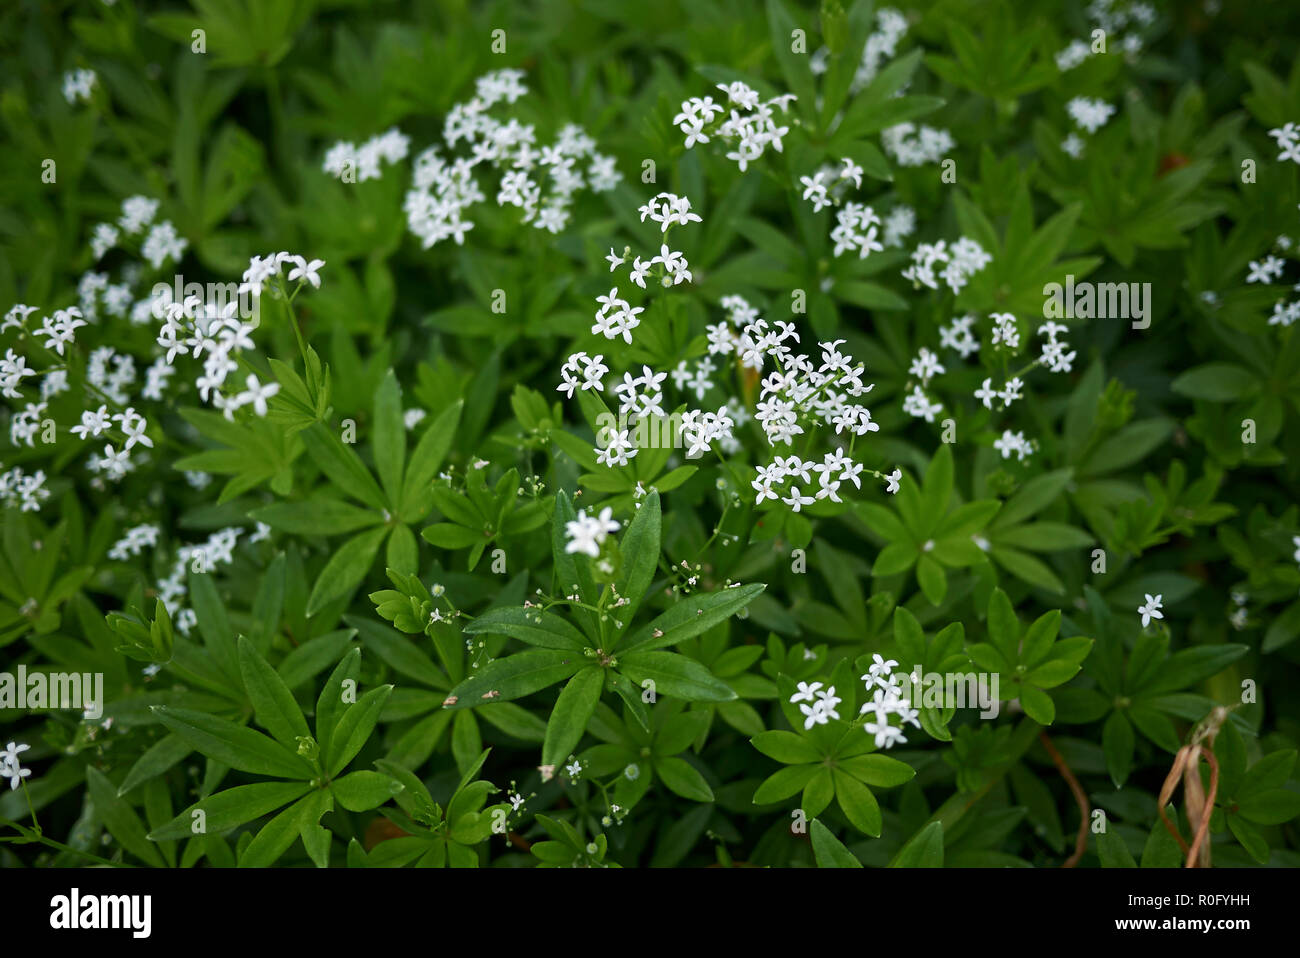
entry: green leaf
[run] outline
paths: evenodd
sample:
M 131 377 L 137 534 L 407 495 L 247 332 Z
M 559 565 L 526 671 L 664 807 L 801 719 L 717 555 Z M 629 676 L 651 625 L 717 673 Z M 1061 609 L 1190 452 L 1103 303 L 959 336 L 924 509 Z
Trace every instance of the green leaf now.
M 1242 644 L 1202 645 L 1172 654 L 1160 667 L 1153 680 L 1143 686 L 1142 691 L 1144 695 L 1149 695 L 1186 689 L 1198 682 L 1217 674 L 1249 651 L 1249 647 Z
M 279 531 L 306 536 L 325 536 L 342 534 L 382 523 L 384 519 L 379 512 L 369 509 L 364 509 L 338 499 L 321 497 L 299 502 L 275 503 L 250 512 L 250 517 L 264 523 Z
M 949 500 L 953 490 L 953 462 L 950 444 L 944 443 L 934 455 L 924 477 L 921 505 L 925 520 L 923 535 L 928 537 L 937 526 L 946 513 Z
M 1103 868 L 1134 868 L 1138 865 L 1123 840 L 1115 830 L 1109 828 L 1096 834 L 1097 850 Z
M 290 779 L 310 779 L 313 774 L 311 767 L 300 757 L 269 737 L 216 716 L 192 710 L 154 705 L 152 712 L 164 725 L 187 741 L 195 750 L 229 767 L 252 773 Z
M 1027 481 L 1003 506 L 993 524 L 995 528 L 1003 528 L 1012 526 L 1034 515 L 1055 501 L 1065 490 L 1073 476 L 1073 469 L 1061 469 L 1038 476 Z
M 823 767 L 819 765 L 798 765 L 783 768 L 767 778 L 756 790 L 752 800 L 755 805 L 766 805 L 785 800 L 803 789 L 807 784 Z
M 371 567 L 380 546 L 389 531 L 386 526 L 358 534 L 340 547 L 332 556 L 318 577 L 307 603 L 306 614 L 311 617 L 327 605 L 346 596 L 360 584 Z
M 677 757 L 663 757 L 655 759 L 654 766 L 657 775 L 672 792 L 686 799 L 702 802 L 714 802 L 714 794 L 701 773 L 685 760 Z
M 332 808 L 333 801 L 329 791 L 314 790 L 274 818 L 263 827 L 243 851 L 238 863 L 241 868 L 263 868 L 272 865 L 282 856 L 309 825 L 315 825 L 324 813 Z
M 578 630 L 556 614 L 538 609 L 518 607 L 506 607 L 489 610 L 471 622 L 464 629 L 465 634 L 497 634 L 509 636 L 537 647 L 582 653 L 588 642 Z
M 559 765 L 573 752 L 585 731 L 599 701 L 606 670 L 596 666 L 589 666 L 576 673 L 561 691 L 547 723 L 542 755 L 542 765 Z
M 624 568 L 616 583 L 618 594 L 629 601 L 620 614 L 625 621 L 630 622 L 648 591 L 653 580 L 660 556 L 661 514 L 659 494 L 655 489 L 642 502 L 620 543 L 620 549 L 624 559 Z
M 1121 787 L 1128 776 L 1132 766 L 1133 753 L 1135 746 L 1135 738 L 1132 727 L 1121 712 L 1113 711 L 1103 727 L 1103 747 L 1107 769 L 1116 787 Z
M 648 679 L 655 683 L 656 693 L 682 698 L 688 701 L 723 702 L 737 699 L 736 693 L 729 685 L 713 676 L 704 665 L 684 655 L 663 651 L 640 651 L 618 655 L 618 669 L 638 686 Z
M 1230 402 L 1244 399 L 1258 392 L 1262 383 L 1259 377 L 1246 368 L 1237 364 L 1224 362 L 1211 362 L 1190 369 L 1175 378 L 1169 387 L 1175 392 L 1191 398 L 1217 402 Z
M 882 815 L 878 803 L 870 789 L 856 779 L 837 768 L 833 772 L 836 797 L 841 809 L 855 828 L 873 837 L 879 837 L 883 823 Z
M 942 868 L 944 860 L 944 832 L 942 822 L 933 821 L 921 828 L 903 847 L 890 862 L 888 867 L 915 868 Z
M 368 740 L 393 689 L 393 685 L 383 685 L 368 692 L 347 708 L 340 717 L 329 744 L 329 749 L 322 764 L 331 778 L 338 775 L 356 755 Z
M 378 807 L 403 791 L 402 783 L 388 774 L 360 769 L 336 779 L 330 785 L 330 789 L 341 806 L 349 811 L 358 812 L 367 811 Z
M 1240 797 L 1237 802 L 1238 812 L 1241 816 L 1256 824 L 1265 826 L 1280 825 L 1290 821 L 1300 814 L 1300 793 L 1278 788 Z
M 816 863 L 820 868 L 863 868 L 861 862 L 834 835 L 819 819 L 813 819 L 810 828 L 810 837 Z
M 904 784 L 916 776 L 916 770 L 903 761 L 879 754 L 863 754 L 837 760 L 837 767 L 868 785 L 879 787 L 892 787 Z
M 154 867 L 166 867 L 157 847 L 148 840 L 144 827 L 135 811 L 126 800 L 118 796 L 118 791 L 103 773 L 93 767 L 86 767 L 86 782 L 95 813 L 113 837 L 128 851 L 137 858 Z
M 406 438 L 400 388 L 393 370 L 389 369 L 381 381 L 374 398 L 374 420 L 372 440 L 372 450 L 378 475 L 391 510 L 398 511 L 401 505 L 402 476 L 405 459 Z
M 334 485 L 349 495 L 382 512 L 387 507 L 387 501 L 381 489 L 355 452 L 342 443 L 339 437 L 322 423 L 318 423 L 300 433 L 309 456 Z
M 250 640 L 242 636 L 237 641 L 244 684 L 255 711 L 258 723 L 270 732 L 274 738 L 287 747 L 296 750 L 296 740 L 300 737 L 307 737 L 310 733 L 300 708 L 282 679 L 257 651 Z
M 495 701 L 510 701 L 538 691 L 569 677 L 588 664 L 586 659 L 577 655 L 549 649 L 535 649 L 520 652 L 492 661 L 452 689 L 449 699 L 455 699 L 444 707 L 460 709 Z
M 1007 595 L 1000 588 L 994 590 L 989 603 L 987 625 L 990 641 L 1002 654 L 1009 663 L 1019 662 L 1020 625 Z
M 207 834 L 218 835 L 260 817 L 299 799 L 312 789 L 308 782 L 265 782 L 225 789 L 198 801 L 165 825 L 150 833 L 149 838 L 155 841 L 189 838 L 198 833 L 198 824 L 201 820 Z M 196 810 L 203 812 L 202 819 L 195 815 Z
M 620 659 L 633 652 L 642 652 L 669 647 L 706 631 L 745 607 L 767 587 L 756 583 L 722 590 L 702 596 L 686 596 L 679 599 L 666 611 L 631 635 L 624 646 L 618 648 Z
M 1050 695 L 1038 688 L 1025 684 L 1020 688 L 1020 702 L 1026 714 L 1035 721 L 1042 725 L 1051 725 L 1055 718 L 1055 706 Z
M 412 454 L 404 479 L 401 496 L 400 514 L 405 522 L 414 522 L 428 513 L 430 491 L 447 455 L 459 424 L 463 404 L 463 400 L 458 400 L 438 415 L 424 431 Z
M 785 764 L 797 764 L 819 762 L 824 757 L 809 740 L 792 732 L 781 730 L 769 730 L 751 738 L 751 744 L 760 752 L 767 756 Z

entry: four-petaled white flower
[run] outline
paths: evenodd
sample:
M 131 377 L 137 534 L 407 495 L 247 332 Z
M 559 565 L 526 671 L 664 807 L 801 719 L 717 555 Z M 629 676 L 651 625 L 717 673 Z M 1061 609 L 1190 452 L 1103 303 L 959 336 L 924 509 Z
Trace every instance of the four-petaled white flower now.
M 1146 604 L 1136 609 L 1142 618 L 1142 627 L 1146 628 L 1152 619 L 1163 619 L 1163 613 L 1159 611 L 1162 607 L 1162 594 L 1158 594 L 1154 596 L 1150 594 L 1145 594 Z

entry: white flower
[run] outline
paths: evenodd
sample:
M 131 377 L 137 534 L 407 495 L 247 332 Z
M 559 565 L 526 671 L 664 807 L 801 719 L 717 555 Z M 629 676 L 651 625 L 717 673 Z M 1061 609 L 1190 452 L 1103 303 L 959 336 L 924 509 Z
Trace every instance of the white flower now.
M 802 701 L 814 702 L 816 698 L 818 690 L 822 689 L 823 683 L 819 682 L 814 682 L 810 684 L 801 680 L 798 684 L 796 693 L 792 695 L 789 701 L 793 704 Z
M 288 281 L 303 280 L 310 283 L 313 287 L 319 289 L 321 281 L 317 271 L 326 263 L 319 259 L 314 259 L 309 262 L 300 256 L 295 256 L 291 259 L 296 265 L 289 273 L 287 277 Z
M 252 404 L 255 412 L 260 418 L 267 415 L 268 409 L 267 400 L 276 395 L 280 389 L 280 383 L 270 383 L 263 386 L 255 375 L 249 374 L 246 379 L 247 390 L 240 393 L 235 399 L 236 404 L 240 406 Z
M 86 410 L 81 413 L 81 425 L 71 427 L 71 432 L 83 439 L 96 438 L 108 429 L 111 421 L 106 405 L 102 405 L 95 411 Z
M 1152 619 L 1163 619 L 1163 614 L 1159 611 L 1162 607 L 1162 594 L 1158 594 L 1153 597 L 1151 594 L 1145 594 L 1146 604 L 1137 609 L 1142 619 L 1142 627 L 1146 628 Z
M 17 789 L 23 778 L 30 777 L 31 769 L 22 768 L 19 757 L 22 752 L 28 750 L 30 746 L 11 741 L 4 750 L 0 750 L 0 777 L 8 778 L 11 790 Z
M 600 556 L 600 548 L 609 534 L 620 529 L 620 524 L 612 518 L 612 509 L 606 506 L 597 517 L 588 517 L 585 510 L 580 511 L 576 519 L 566 523 L 566 532 L 568 539 L 566 554 L 580 552 L 595 558 Z

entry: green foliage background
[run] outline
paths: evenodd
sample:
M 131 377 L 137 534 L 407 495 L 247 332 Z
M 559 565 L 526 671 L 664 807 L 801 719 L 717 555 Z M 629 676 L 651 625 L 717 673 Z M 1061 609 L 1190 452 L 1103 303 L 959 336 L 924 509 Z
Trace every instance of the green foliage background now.
M 93 230 L 133 194 L 154 197 L 189 245 L 178 273 L 227 283 L 267 249 L 324 259 L 321 288 L 260 319 L 257 369 L 282 387 L 267 419 L 229 422 L 182 393 L 160 415 L 153 454 L 118 486 L 91 481 L 68 425 L 93 402 L 76 389 L 56 406 L 57 442 L 3 448 L 4 468 L 44 469 L 52 495 L 38 514 L 5 508 L 0 578 L 0 656 L 5 666 L 103 672 L 110 728 L 64 712 L 0 711 L 0 738 L 29 743 L 30 780 L 0 797 L 4 865 L 293 866 L 1060 865 L 1072 852 L 1080 810 L 1040 736 L 1043 730 L 1108 826 L 1089 833 L 1080 866 L 1178 866 L 1184 855 L 1159 820 L 1157 796 L 1178 750 L 1219 705 L 1214 865 L 1299 864 L 1298 698 L 1300 334 L 1267 321 L 1286 288 L 1245 283 L 1249 263 L 1275 252 L 1295 277 L 1300 165 L 1280 160 L 1267 130 L 1300 120 L 1297 12 L 1286 4 L 1164 3 L 1133 56 L 1115 48 L 1063 73 L 1052 57 L 1092 28 L 1080 3 L 898 2 L 909 29 L 882 81 L 851 92 L 847 80 L 873 22 L 870 4 L 721 2 L 437 3 L 217 0 L 180 3 L 16 0 L 0 8 L 0 307 L 23 301 L 46 312 L 75 301 Z M 728 467 L 647 454 L 614 471 L 592 461 L 593 407 L 555 396 L 559 367 L 573 350 L 622 350 L 590 335 L 592 300 L 610 287 L 605 250 L 659 241 L 635 212 L 658 189 L 687 195 L 703 219 L 684 240 L 696 277 L 621 362 L 667 370 L 700 348 L 723 295 L 742 294 L 771 319 L 789 318 L 791 289 L 806 290 L 805 343 L 835 338 L 865 364 L 878 431 L 859 450 L 871 469 L 904 471 L 896 498 L 871 485 L 844 507 L 760 512 Z M 419 248 L 401 212 L 409 162 L 351 186 L 321 171 L 325 150 L 400 126 L 417 152 L 440 138 L 443 118 L 486 71 L 521 67 L 530 91 L 513 113 L 546 133 L 580 123 L 623 173 L 615 191 L 579 197 L 570 226 L 557 235 L 519 226 L 515 212 L 484 203 L 465 244 Z M 993 419 L 970 397 L 988 369 L 960 364 L 937 386 L 957 424 L 957 442 L 900 411 L 911 359 L 954 315 L 1010 311 L 1037 326 L 1045 285 L 1066 275 L 1152 285 L 1151 327 L 1100 319 L 1071 326 L 1075 371 L 1035 382 L 1007 422 L 1039 443 L 1024 463 L 997 455 Z M 900 277 L 905 250 L 838 259 L 797 178 L 847 154 L 868 168 L 864 195 L 914 207 L 920 240 L 974 236 L 994 260 L 958 297 L 920 292 Z M 854 686 L 875 653 L 930 670 L 998 672 L 1005 701 L 996 721 L 930 708 L 904 746 L 878 753 L 858 726 Z M 731 78 L 800 97 L 790 139 L 742 174 L 714 148 L 685 148 L 671 121 L 681 102 Z M 273 531 L 216 571 L 187 577 L 197 627 L 183 635 L 156 596 L 177 545 L 259 521 Z M 879 149 L 879 131 L 909 118 L 952 132 L 955 184 L 935 166 L 897 167 Z M 608 576 L 563 546 L 576 506 L 610 507 L 623 525 Z M 1098 97 L 1120 108 L 1075 161 L 1061 150 L 1073 97 Z M 807 731 L 789 699 L 798 681 L 837 686 L 845 719 Z M 153 329 L 104 319 L 77 338 L 152 361 Z M 165 547 L 122 562 L 107 553 L 128 526 L 159 523 Z M 787 40 L 793 28 L 831 51 L 831 72 L 816 78 Z M 84 66 L 99 76 L 91 103 L 71 106 L 61 94 L 63 72 Z M 574 582 L 597 609 L 524 606 L 538 591 L 563 597 Z M 1144 630 L 1135 611 L 1148 593 L 1163 596 L 1165 618 Z M 1188 841 L 1195 830 L 1180 790 L 1170 814 Z M 609 582 L 634 603 L 609 620 Z M 184 480 L 195 469 L 215 477 L 205 491 Z M 413 430 L 400 421 L 411 406 L 428 414 Z M 468 615 L 430 624 L 434 607 Z

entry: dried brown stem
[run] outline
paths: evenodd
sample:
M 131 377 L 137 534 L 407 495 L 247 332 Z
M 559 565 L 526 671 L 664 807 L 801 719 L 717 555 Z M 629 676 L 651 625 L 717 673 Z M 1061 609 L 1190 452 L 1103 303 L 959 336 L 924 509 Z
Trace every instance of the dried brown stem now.
M 1183 746 L 1176 755 L 1174 763 L 1161 789 L 1158 800 L 1158 815 L 1165 827 L 1176 840 L 1181 850 L 1186 856 L 1185 868 L 1203 867 L 1201 851 L 1208 834 L 1209 823 L 1213 813 L 1219 779 L 1219 766 L 1213 752 L 1203 744 Z M 1199 776 L 1198 764 L 1200 756 L 1204 756 L 1211 770 L 1209 791 L 1202 806 L 1191 846 L 1184 839 L 1166 814 L 1165 809 L 1185 771 Z
M 1040 733 L 1040 740 L 1062 776 L 1070 787 L 1080 811 L 1081 816 L 1074 853 L 1061 864 L 1062 868 L 1072 868 L 1077 864 L 1086 850 L 1088 837 L 1088 829 L 1090 814 L 1090 804 L 1086 793 L 1078 780 L 1045 731 Z

